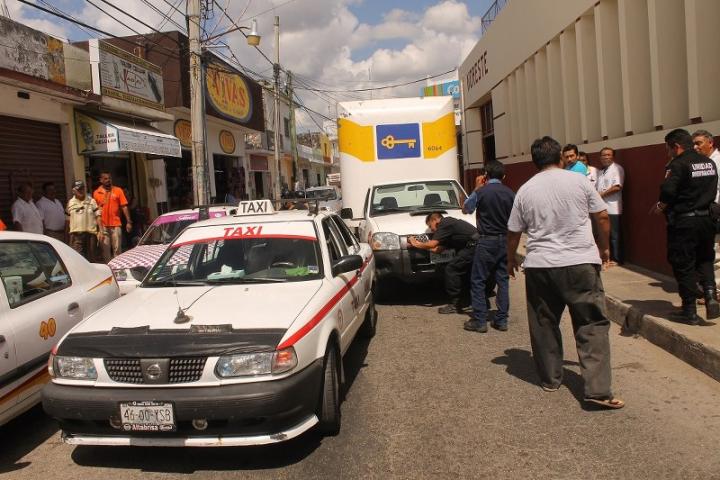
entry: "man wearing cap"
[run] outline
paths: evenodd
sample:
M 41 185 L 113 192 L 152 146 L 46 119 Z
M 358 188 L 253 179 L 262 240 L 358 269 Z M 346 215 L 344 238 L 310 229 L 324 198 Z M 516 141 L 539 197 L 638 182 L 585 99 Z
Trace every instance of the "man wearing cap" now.
M 66 210 L 69 218 L 70 246 L 90 261 L 95 261 L 95 235 L 101 242 L 103 239 L 101 212 L 95 200 L 86 194 L 84 183 L 79 180 L 74 182 L 72 191 L 74 195 L 68 202 Z

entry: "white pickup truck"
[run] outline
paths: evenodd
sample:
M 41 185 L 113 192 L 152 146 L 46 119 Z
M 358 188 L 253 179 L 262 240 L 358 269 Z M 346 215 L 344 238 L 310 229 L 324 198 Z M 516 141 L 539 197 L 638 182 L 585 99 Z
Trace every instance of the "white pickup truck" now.
M 428 97 L 392 99 L 341 103 L 338 124 L 338 138 L 340 154 L 343 207 L 341 217 L 356 231 L 360 241 L 370 243 L 375 255 L 378 280 L 382 281 L 392 278 L 406 282 L 426 281 L 438 275 L 453 253 L 436 254 L 407 247 L 407 236 L 429 234 L 424 218 L 431 212 L 438 212 L 474 223 L 474 216 L 463 214 L 461 208 L 466 195 L 459 182 L 459 170 L 452 102 L 451 97 Z

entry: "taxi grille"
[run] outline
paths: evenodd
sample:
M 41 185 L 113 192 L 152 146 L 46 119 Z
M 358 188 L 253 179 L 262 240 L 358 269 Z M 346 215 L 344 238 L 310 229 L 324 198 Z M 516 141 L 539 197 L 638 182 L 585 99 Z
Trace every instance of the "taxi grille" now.
M 141 366 L 141 360 L 136 358 L 112 358 L 110 359 L 104 359 L 105 368 L 109 376 L 113 381 L 123 383 L 142 384 L 146 383 Z M 194 382 L 200 379 L 206 363 L 207 357 L 180 357 L 178 358 L 171 358 L 169 363 L 168 384 Z

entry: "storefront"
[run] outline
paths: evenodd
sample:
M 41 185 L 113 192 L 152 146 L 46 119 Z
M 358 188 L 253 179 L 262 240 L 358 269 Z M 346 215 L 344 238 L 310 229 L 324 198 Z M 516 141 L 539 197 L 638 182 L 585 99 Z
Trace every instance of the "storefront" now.
M 271 181 L 271 177 L 268 157 L 265 156 L 250 154 L 249 191 L 250 199 L 257 199 L 268 198 L 272 196 Z
M 111 173 L 114 185 L 124 189 L 131 204 L 133 199 L 137 199 L 138 204 L 162 211 L 163 198 L 156 195 L 154 191 L 156 176 L 155 160 L 168 158 L 182 158 L 179 140 L 175 137 L 161 132 L 148 125 L 137 122 L 130 124 L 128 120 L 117 117 L 101 116 L 94 112 L 74 110 L 76 140 L 78 153 L 84 157 L 86 181 L 91 191 L 98 187 L 100 173 Z

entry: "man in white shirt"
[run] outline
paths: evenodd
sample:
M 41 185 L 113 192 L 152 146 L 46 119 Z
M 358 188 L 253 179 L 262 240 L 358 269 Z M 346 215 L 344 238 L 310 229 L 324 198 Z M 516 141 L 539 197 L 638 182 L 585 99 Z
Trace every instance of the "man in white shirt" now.
M 11 207 L 11 211 L 15 230 L 32 233 L 43 234 L 43 219 L 42 215 L 36 207 L 32 199 L 33 190 L 31 183 L 23 183 L 17 189 L 17 193 L 18 197 Z
M 571 316 L 584 385 L 584 397 L 586 402 L 613 409 L 622 408 L 625 402 L 614 397 L 611 390 L 611 375 L 609 331 L 610 325 L 606 312 L 604 291 L 600 275 L 601 262 L 609 257 L 609 221 L 605 203 L 584 176 L 562 169 L 560 143 L 547 136 L 535 141 L 531 147 L 532 161 L 540 171 L 518 190 L 508 224 L 508 272 L 513 278 L 518 268 L 516 254 L 522 232 L 526 232 L 528 236 L 526 257 L 524 263 L 529 326 L 532 350 L 542 389 L 549 392 L 557 391 L 562 384 L 563 370 L 563 343 L 559 325 L 566 305 Z M 590 218 L 596 223 L 598 234 L 598 245 L 594 242 Z
M 623 263 L 622 239 L 621 230 L 622 200 L 622 191 L 625 177 L 624 170 L 621 166 L 614 162 L 615 151 L 609 147 L 604 147 L 600 152 L 600 161 L 603 168 L 598 171 L 598 176 L 596 184 L 596 189 L 605 202 L 610 220 L 610 259 L 607 263 L 607 266 L 614 266 Z
M 711 133 L 706 130 L 698 130 L 693 133 L 693 142 L 696 152 L 709 158 L 715 163 L 716 169 L 720 173 L 720 151 L 714 146 L 714 138 Z M 720 271 L 720 235 L 716 235 L 715 240 L 715 253 L 714 272 L 716 285 L 720 283 L 720 276 L 718 272 Z M 720 202 L 720 182 L 718 182 L 718 190 L 715 197 L 715 202 Z
M 61 202 L 57 199 L 55 186 L 53 182 L 47 182 L 42 185 L 43 195 L 36 203 L 37 208 L 43 216 L 44 234 L 61 241 L 66 242 L 66 217 L 65 210 Z

